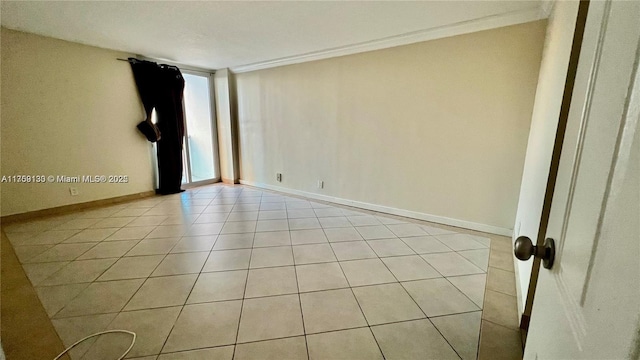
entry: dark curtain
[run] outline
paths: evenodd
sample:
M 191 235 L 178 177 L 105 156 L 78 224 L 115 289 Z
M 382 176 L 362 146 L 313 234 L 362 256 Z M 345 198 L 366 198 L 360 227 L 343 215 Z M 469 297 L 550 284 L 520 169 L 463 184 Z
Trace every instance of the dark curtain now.
M 160 131 L 161 138 L 157 143 L 157 151 L 159 182 L 158 194 L 172 194 L 181 192 L 181 186 L 183 171 L 183 159 L 182 155 L 184 131 L 184 115 L 183 100 L 184 80 L 180 71 L 177 67 L 166 65 L 159 65 L 153 62 L 139 60 L 130 58 L 130 62 L 143 105 L 148 119 L 151 118 L 152 111 L 155 107 L 157 119 L 157 126 Z

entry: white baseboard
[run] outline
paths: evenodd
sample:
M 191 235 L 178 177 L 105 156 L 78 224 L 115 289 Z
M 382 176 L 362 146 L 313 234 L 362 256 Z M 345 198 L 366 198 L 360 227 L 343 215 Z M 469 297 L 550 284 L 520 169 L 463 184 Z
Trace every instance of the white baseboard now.
M 505 236 L 512 236 L 513 230 L 505 228 L 463 220 L 424 213 L 401 209 L 342 198 L 314 193 L 256 182 L 241 179 L 240 183 L 246 185 L 280 192 L 339 204 L 374 211 L 420 220 L 422 220 L 447 225 L 478 231 Z

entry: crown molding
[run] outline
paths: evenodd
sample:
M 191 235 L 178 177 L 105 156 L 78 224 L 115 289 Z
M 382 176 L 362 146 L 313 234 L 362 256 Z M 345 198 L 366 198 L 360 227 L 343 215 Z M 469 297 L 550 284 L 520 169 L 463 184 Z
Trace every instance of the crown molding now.
M 432 28 L 396 35 L 390 37 L 344 46 L 270 60 L 229 68 L 233 73 L 241 73 L 306 62 L 319 60 L 388 48 L 454 36 L 539 20 L 547 18 L 551 7 L 546 1 L 538 7 L 475 19 L 471 20 Z

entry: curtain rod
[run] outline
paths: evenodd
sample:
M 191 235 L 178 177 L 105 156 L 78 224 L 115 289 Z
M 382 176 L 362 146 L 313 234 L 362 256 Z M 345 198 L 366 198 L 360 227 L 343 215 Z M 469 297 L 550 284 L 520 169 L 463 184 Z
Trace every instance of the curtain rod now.
M 213 70 L 200 68 L 187 65 L 183 65 L 169 62 L 171 63 L 165 65 L 176 67 L 182 71 L 189 71 L 203 73 L 213 74 L 217 71 Z M 163 60 L 159 60 L 150 58 L 144 58 L 143 56 L 143 59 L 139 59 L 135 58 L 133 59 L 141 60 L 158 62 Z M 118 61 L 122 61 L 129 62 L 129 59 L 117 58 Z

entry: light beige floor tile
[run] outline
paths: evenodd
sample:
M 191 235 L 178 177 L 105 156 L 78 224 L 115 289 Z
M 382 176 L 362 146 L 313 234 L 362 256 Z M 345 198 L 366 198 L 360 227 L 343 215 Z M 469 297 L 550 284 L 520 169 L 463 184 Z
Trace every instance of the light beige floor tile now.
M 121 257 L 125 254 L 139 242 L 138 240 L 131 240 L 127 241 L 122 241 L 102 242 L 96 245 L 92 248 L 80 256 L 78 260 L 100 259 L 105 258 L 117 258 Z
M 421 257 L 417 255 L 408 256 L 390 257 L 381 259 L 399 281 L 406 281 L 441 277 L 442 276 Z
M 382 224 L 386 225 L 405 224 L 408 222 L 402 220 L 385 216 L 376 216 L 376 217 Z
M 439 227 L 426 225 L 421 225 L 421 228 L 431 235 L 434 235 L 451 234 L 456 232 L 450 230 Z
M 475 360 L 477 356 L 481 319 L 481 312 L 468 313 L 431 318 L 431 321 L 463 360 Z
M 206 207 L 203 213 L 227 213 L 231 212 L 235 205 L 231 204 L 226 204 L 228 205 L 222 204 L 211 204 L 210 202 L 210 205 Z
M 200 273 L 209 255 L 209 252 L 195 252 L 189 253 L 170 254 L 166 256 L 153 272 L 150 276 L 164 276 L 169 275 L 192 274 Z
M 289 219 L 304 218 L 314 218 L 316 217 L 315 212 L 311 209 L 288 209 L 287 212 L 287 216 Z
M 368 325 L 353 294 L 351 289 L 340 289 L 307 293 L 301 294 L 300 298 L 303 314 L 305 329 L 306 334 L 361 327 Z
M 513 253 L 509 252 L 505 252 L 493 249 L 490 250 L 489 266 L 498 268 L 507 271 L 514 272 L 514 257 Z
M 91 282 L 95 280 L 106 270 L 116 262 L 116 259 L 97 259 L 95 260 L 78 260 L 70 263 L 38 284 L 45 286 Z
M 119 229 L 117 228 L 101 228 L 99 229 L 86 229 L 65 240 L 64 243 L 78 243 L 95 242 L 99 242 L 105 239 L 114 233 Z
M 376 217 L 369 215 L 360 215 L 350 216 L 347 217 L 350 223 L 354 226 L 364 226 L 381 225 L 381 223 Z
M 319 208 L 314 208 L 314 213 L 315 211 L 317 218 L 324 217 L 344 216 L 343 212 L 338 208 L 331 207 L 330 205 L 322 205 L 325 207 Z M 314 204 L 312 204 L 312 207 L 314 207 Z
M 522 348 L 519 331 L 511 329 L 483 320 L 481 327 L 481 335 L 478 358 L 480 360 L 515 360 L 522 359 Z
M 343 228 L 332 228 L 324 230 L 329 242 L 335 242 L 354 241 L 363 240 L 362 236 L 360 235 L 354 227 L 347 227 Z M 331 219 L 330 217 L 325 219 Z
M 395 236 L 386 226 L 382 225 L 376 225 L 372 226 L 364 226 L 356 227 L 357 231 L 360 233 L 365 240 L 386 239 L 390 238 L 394 238 Z
M 296 337 L 273 340 L 264 341 L 237 345 L 236 347 L 234 360 L 253 360 L 257 359 L 266 360 L 308 360 L 306 342 L 304 336 Z
M 402 238 L 403 241 L 418 254 L 440 253 L 445 252 L 451 252 L 452 250 L 444 244 L 432 236 L 420 236 L 416 237 Z
M 476 241 L 484 245 L 488 248 L 490 247 L 492 242 L 491 238 L 485 236 L 475 235 L 468 235 L 471 237 Z M 509 237 L 504 237 L 502 238 L 506 238 L 509 245 L 509 250 L 511 250 L 511 238 Z
M 265 203 L 264 198 L 260 205 L 259 209 L 260 211 L 279 210 L 286 210 L 286 206 L 284 202 L 275 201 L 271 202 L 266 202 Z
M 165 220 L 160 225 L 183 225 L 187 226 L 193 224 L 196 220 L 200 214 L 189 214 L 181 213 L 167 216 Z
M 470 250 L 458 251 L 457 253 L 465 258 L 481 269 L 487 272 L 488 268 L 489 257 L 490 249 L 478 249 L 476 250 Z
M 234 271 L 228 271 L 208 273 L 201 273 L 199 276 L 187 301 L 188 304 L 206 302 L 242 299 L 244 295 L 247 276 L 247 270 L 238 270 Z
M 421 255 L 428 263 L 444 276 L 454 276 L 474 274 L 482 273 L 485 272 L 458 254 L 453 252 L 447 253 L 438 253 Z
M 258 220 L 272 220 L 283 219 L 287 219 L 287 211 L 285 210 L 271 210 L 269 211 L 260 211 L 258 215 Z
M 397 256 L 408 255 L 412 255 L 416 253 L 409 248 L 406 244 L 399 239 L 383 239 L 381 240 L 373 240 L 367 241 L 368 245 L 374 250 L 379 257 Z
M 210 251 L 213 247 L 217 239 L 216 235 L 211 235 L 207 236 L 184 237 L 171 249 L 170 253 L 198 252 L 203 251 Z
M 180 240 L 177 236 L 172 238 L 165 238 L 149 239 L 145 239 L 141 241 L 134 247 L 128 252 L 127 252 L 125 256 L 132 256 L 155 255 L 165 255 L 169 253 L 176 245 Z
M 310 360 L 331 360 L 335 359 L 366 360 L 383 359 L 382 354 L 369 328 L 359 328 L 311 335 L 307 335 L 307 342 Z
M 34 286 L 40 284 L 44 280 L 70 263 L 71 262 L 57 262 L 55 263 L 44 263 L 24 264 L 23 268 L 27 276 L 31 282 Z
M 428 317 L 453 314 L 481 310 L 477 306 L 447 280 L 442 278 L 405 282 L 401 283 L 404 287 Z
M 311 209 L 311 206 L 309 202 L 310 201 L 297 199 L 291 200 L 287 199 L 286 202 L 287 209 Z
M 346 260 L 352 260 L 372 258 L 377 258 L 377 255 L 365 241 L 349 241 L 347 242 L 331 243 L 331 246 L 335 253 L 337 259 L 341 261 Z
M 143 280 L 137 279 L 93 283 L 90 285 L 56 314 L 57 318 L 118 312 L 121 310 L 142 284 Z
M 41 254 L 50 249 L 56 245 L 34 245 L 30 246 L 14 246 L 14 250 L 18 259 L 22 264 L 27 263 L 31 259 Z
M 297 219 L 289 219 L 289 229 L 294 230 L 317 229 L 321 228 L 320 224 L 317 218 L 301 218 Z
M 243 249 L 252 248 L 254 239 L 254 233 L 243 233 L 241 234 L 228 234 L 220 235 L 217 240 L 213 248 L 215 250 L 220 250 Z
M 253 269 L 249 271 L 246 288 L 245 298 L 259 297 L 276 295 L 293 294 L 298 293 L 298 288 L 294 266 L 288 266 L 286 267 L 279 267 L 259 269 Z
M 54 230 L 72 230 L 76 229 L 78 230 L 85 229 L 89 227 L 99 221 L 101 220 L 99 219 L 83 219 L 79 218 L 81 219 L 73 219 L 55 227 Z
M 129 223 L 136 219 L 134 217 L 111 217 L 100 220 L 89 227 L 90 228 L 120 228 L 125 226 Z
M 36 291 L 41 302 L 48 316 L 52 317 L 68 303 L 87 287 L 89 283 L 83 283 L 81 284 L 72 284 L 55 286 L 37 287 Z
M 171 238 L 180 237 L 185 235 L 188 227 L 183 224 L 178 225 L 162 225 L 158 226 L 152 231 L 145 237 L 149 239 L 154 238 Z
M 260 207 L 260 203 L 239 203 L 234 205 L 232 204 L 227 204 L 213 205 L 215 206 L 210 205 L 206 210 L 211 209 L 212 212 L 214 208 L 218 210 L 216 212 L 228 211 L 229 212 L 233 211 L 234 212 L 241 212 L 258 211 Z M 216 199 L 214 202 L 218 200 Z
M 232 344 L 231 346 L 227 346 L 203 349 L 189 351 L 179 352 L 167 354 L 161 354 L 157 360 L 232 360 L 234 353 L 234 347 Z
M 149 210 L 145 208 L 125 208 L 111 215 L 111 217 L 135 217 L 140 216 L 144 214 Z
M 96 209 L 83 211 L 80 215 L 79 218 L 97 218 L 95 219 L 106 218 L 112 216 L 121 210 L 122 210 L 122 208 L 112 207 L 107 207 L 103 208 L 98 208 Z
M 127 223 L 127 227 L 152 227 L 151 231 L 156 226 L 161 224 L 167 217 L 163 215 L 147 215 L 138 217 L 128 224 Z
M 291 238 L 291 243 L 294 245 L 312 244 L 319 243 L 324 243 L 328 241 L 322 229 L 309 229 L 307 230 L 294 230 L 290 232 Z
M 145 256 L 125 257 L 120 259 L 97 279 L 101 281 L 127 279 L 144 278 L 148 277 L 163 259 L 165 255 L 153 255 L 149 256 Z
M 496 236 L 494 235 L 491 240 L 490 243 L 490 249 L 502 252 L 509 253 L 513 253 L 513 241 L 511 237 Z
M 314 201 L 309 201 L 311 205 L 311 206 L 314 210 L 317 209 L 333 208 L 332 206 L 327 203 L 323 203 Z
M 513 296 L 516 296 L 515 274 L 511 272 L 492 267 L 488 269 L 487 280 L 487 289 L 502 293 Z
M 96 245 L 92 243 L 66 244 L 62 244 L 58 244 L 41 254 L 32 258 L 27 262 L 31 263 L 52 262 L 69 261 L 73 260 L 77 258 L 90 249 Z
M 134 346 L 127 356 L 130 357 L 138 357 L 159 354 L 169 333 L 179 314 L 181 309 L 180 307 L 167 308 L 147 310 L 127 311 L 119 313 L 113 321 L 107 328 L 108 330 L 125 329 L 136 333 L 137 337 Z M 103 359 L 108 360 L 115 359 L 126 350 L 131 342 L 131 335 L 125 334 L 110 334 L 101 336 L 89 350 L 85 357 L 91 359 Z
M 196 274 L 184 275 L 148 278 L 127 304 L 124 309 L 124 311 L 172 306 L 184 305 L 194 285 L 197 278 Z
M 291 246 L 291 241 L 289 231 L 275 231 L 271 232 L 264 232 L 256 233 L 253 243 L 253 247 L 260 247 L 283 246 Z
M 476 275 L 470 275 L 451 277 L 447 278 L 451 283 L 461 291 L 479 307 L 482 308 L 483 304 L 486 281 L 486 274 L 478 274 Z
M 10 242 L 14 247 L 19 246 L 25 246 L 48 245 L 52 245 L 56 242 L 47 242 L 43 244 L 35 244 L 31 243 L 31 239 L 37 236 L 41 232 L 16 232 L 14 233 L 10 232 L 6 232 L 6 235 Z M 66 230 L 73 232 L 70 236 L 79 231 L 80 230 Z M 2 229 L 6 231 L 9 225 L 5 225 Z
M 456 251 L 466 250 L 481 249 L 489 247 L 475 240 L 472 236 L 465 234 L 445 234 L 436 236 L 436 238 L 442 242 L 450 248 Z
M 224 223 L 230 215 L 227 213 L 204 213 L 200 215 L 199 215 L 195 222 L 194 221 L 195 224 L 212 223 Z
M 238 336 L 238 343 L 272 339 L 295 336 L 304 334 L 300 304 L 298 295 L 285 295 L 279 296 L 250 299 L 244 300 Z
M 456 353 L 433 325 L 426 319 L 376 326 L 371 328 L 383 352 L 386 359 L 460 359 Z
M 13 246 L 32 245 L 36 245 L 57 244 L 62 242 L 73 236 L 78 233 L 78 230 L 51 230 L 36 234 L 32 234 L 27 236 L 17 236 L 17 234 L 10 237 L 10 240 Z
M 240 249 L 237 250 L 212 251 L 203 268 L 202 272 L 220 271 L 233 270 L 248 269 L 251 256 L 251 249 Z
M 282 247 L 277 247 L 257 248 L 252 251 L 250 268 L 255 269 L 253 268 L 269 267 L 293 265 L 293 254 L 290 246 L 286 246 Z
M 386 226 L 397 236 L 400 237 L 409 237 L 429 235 L 426 231 L 419 226 L 414 224 L 391 224 Z
M 92 315 L 51 320 L 65 347 L 69 347 L 77 341 L 92 334 L 105 330 L 117 315 L 117 313 Z M 95 342 L 97 338 L 93 338 L 84 341 L 71 350 L 70 353 L 72 359 L 80 359 Z
M 326 229 L 335 228 L 351 228 L 353 227 L 351 223 L 346 217 L 324 217 L 318 219 L 320 224 L 322 228 Z
M 300 265 L 296 266 L 296 270 L 299 289 L 300 292 L 304 292 L 344 288 L 349 287 L 348 283 L 337 261 L 332 263 L 315 264 L 305 265 Z
M 207 223 L 203 224 L 194 224 L 189 227 L 186 232 L 184 236 L 206 236 L 215 235 L 219 234 L 223 226 L 223 223 Z
M 125 227 L 118 230 L 104 240 L 107 241 L 132 240 L 138 240 L 142 239 L 148 235 L 156 226 L 136 226 L 134 227 Z
M 224 345 L 230 345 L 235 344 L 242 303 L 239 299 L 238 301 L 230 301 L 188 305 L 184 307 L 173 328 L 162 351 L 165 353 Z
M 289 230 L 289 225 L 287 219 L 279 219 L 275 220 L 262 220 L 258 221 L 255 230 L 256 232 L 277 231 L 282 231 Z
M 247 233 L 251 233 L 255 232 L 256 226 L 257 221 L 237 221 L 231 222 L 227 221 L 220 232 L 220 234 Z
M 484 302 L 484 309 L 482 317 L 484 319 L 500 325 L 514 329 L 518 329 L 519 327 L 516 297 L 504 294 L 490 290 L 486 290 Z
M 341 262 L 340 264 L 345 274 L 350 286 L 360 286 L 396 282 L 395 278 L 380 259 L 368 259 L 364 260 L 358 260 Z
M 3 225 L 3 230 L 8 234 L 23 232 L 36 232 L 36 233 L 45 231 L 50 230 L 64 223 L 65 221 L 60 222 L 56 221 L 55 222 L 44 220 L 35 220 L 33 221 L 29 221 L 13 223 Z
M 313 244 L 309 245 L 304 245 L 292 246 L 293 250 L 294 260 L 296 265 L 329 262 L 333 262 L 337 261 L 337 260 L 331 247 L 329 244 Z
M 401 285 L 397 283 L 389 284 L 369 286 L 354 288 L 353 291 L 363 311 L 369 325 L 373 325 L 425 318 L 424 314 Z

